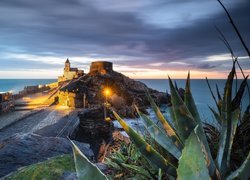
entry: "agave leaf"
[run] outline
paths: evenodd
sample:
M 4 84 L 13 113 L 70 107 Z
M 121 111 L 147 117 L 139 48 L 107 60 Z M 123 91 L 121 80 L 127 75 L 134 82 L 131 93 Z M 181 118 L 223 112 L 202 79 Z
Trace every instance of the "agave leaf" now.
M 222 121 L 220 116 L 213 108 L 209 106 L 209 108 L 213 114 L 215 118 L 219 125 L 220 124 L 221 126 Z
M 150 145 L 137 133 L 130 127 L 127 124 L 115 111 L 112 111 L 114 115 L 118 121 L 134 143 L 144 157 L 151 163 L 158 168 L 160 168 L 162 169 L 170 175 L 172 176 L 176 176 L 176 167 L 168 161 L 161 155 Z
M 185 142 L 185 146 L 182 152 L 182 155 L 179 161 L 179 165 L 177 171 L 177 175 L 179 180 L 201 180 L 199 179 L 205 180 L 209 180 L 210 178 L 205 159 L 202 149 L 201 145 L 195 133 L 191 131 L 191 133 Z
M 247 180 L 250 178 L 250 170 L 249 172 L 250 166 L 250 151 L 247 157 L 240 167 L 226 178 L 228 180 L 236 179 Z
M 171 106 L 167 108 L 169 109 L 168 110 L 170 114 L 170 116 L 174 123 L 175 123 L 176 119 L 174 114 L 173 107 Z
M 149 179 L 153 179 L 151 175 L 150 175 L 148 171 L 147 171 L 143 168 L 136 165 L 129 164 L 123 163 L 121 163 L 121 167 L 122 165 L 123 167 L 129 169 L 127 170 L 133 171 L 143 176 L 146 176 L 148 180 Z
M 211 87 L 207 77 L 206 76 L 206 81 L 210 92 L 214 101 L 219 112 L 221 113 L 221 109 L 219 103 L 220 105 L 219 101 L 220 103 L 220 99 L 217 103 L 217 101 Z
M 121 167 L 115 162 L 110 158 L 105 158 L 105 164 L 112 167 L 117 170 L 121 170 Z
M 144 114 L 139 111 L 137 107 L 136 109 L 139 115 L 140 116 L 143 123 L 147 130 L 150 134 L 152 138 L 168 152 L 173 155 L 176 159 L 179 159 L 181 155 L 181 151 L 177 148 L 173 141 L 163 132 L 162 131 L 153 121 Z
M 232 112 L 232 118 L 231 129 L 231 133 L 229 141 L 229 151 L 227 155 L 228 156 L 227 159 L 227 165 L 229 168 L 230 164 L 230 158 L 232 147 L 233 142 L 237 126 L 239 121 L 240 109 L 241 108 L 238 108 Z
M 222 127 L 220 139 L 219 143 L 219 147 L 216 160 L 223 177 L 225 175 L 227 168 L 227 160 L 229 152 L 229 148 L 232 132 L 231 134 L 232 128 L 232 88 L 233 80 L 235 73 L 235 62 L 231 71 L 228 76 L 224 90 L 224 94 L 222 104 L 221 118 L 222 120 Z
M 204 146 L 204 152 L 206 156 L 207 163 L 208 169 L 209 167 L 209 172 L 211 176 L 214 176 L 214 173 L 217 168 L 211 154 L 207 139 L 203 128 L 202 127 L 202 123 L 197 109 L 193 98 L 192 95 L 190 87 L 190 74 L 188 74 L 185 91 L 185 103 L 189 109 L 192 114 L 189 116 L 193 117 L 195 126 L 198 125 L 197 130 L 197 135 Z M 188 115 L 188 108 L 186 111 Z M 180 99 L 180 103 L 182 103 L 182 102 Z M 173 107 L 175 107 L 174 105 Z M 172 92 L 171 93 L 172 95 Z
M 175 120 L 176 126 L 176 128 L 180 138 L 182 141 L 186 141 L 185 140 L 193 130 L 196 124 L 194 119 L 188 109 L 179 95 L 179 94 L 174 87 L 171 79 L 169 77 L 171 96 L 171 100 L 175 117 L 176 117 L 176 122 Z
M 199 125 L 194 129 L 197 137 L 198 137 L 200 144 L 202 144 L 203 152 L 205 156 L 207 167 L 208 167 L 210 176 L 213 177 L 218 174 L 218 171 L 212 156 L 211 153 L 206 136 L 203 128 L 201 124 Z
M 97 166 L 90 162 L 87 158 L 74 143 L 74 142 L 70 140 L 71 144 L 72 142 L 72 146 L 74 157 L 75 165 L 78 179 L 83 180 L 90 180 L 94 179 L 107 180 L 108 178 L 101 172 Z
M 158 180 L 162 180 L 162 171 L 159 167 L 158 174 Z
M 111 156 L 110 158 L 111 160 L 119 165 L 123 162 L 125 162 L 125 160 L 121 159 L 117 153 L 116 152 L 115 156 Z
M 221 95 L 219 91 L 218 85 L 216 83 L 216 88 L 218 99 L 217 105 L 219 112 L 220 115 L 221 113 L 222 100 Z
M 219 91 L 218 85 L 216 83 L 216 89 L 219 102 L 221 99 L 222 101 L 221 95 Z
M 176 91 L 177 90 L 178 92 L 178 88 L 179 89 L 176 81 L 174 81 Z
M 249 104 L 245 111 L 242 118 L 241 123 L 244 123 L 246 121 L 250 121 L 250 106 Z
M 247 84 L 248 75 L 242 82 L 240 86 L 239 90 L 238 90 L 236 95 L 232 102 L 232 111 L 233 111 L 239 107 L 240 105 L 241 100 L 244 93 L 245 88 Z
M 154 111 L 157 117 L 161 122 L 165 131 L 167 134 L 175 143 L 176 144 L 180 147 L 182 147 L 183 144 L 175 130 L 171 124 L 170 121 L 165 118 L 158 107 L 155 103 L 151 96 L 147 93 L 146 94 L 147 96 L 152 108 L 153 108 Z
M 188 78 L 187 76 L 185 91 L 184 98 L 184 102 L 186 106 L 192 115 L 197 124 L 202 121 L 201 120 L 196 106 L 196 105 L 191 92 L 190 83 L 190 73 L 188 73 Z

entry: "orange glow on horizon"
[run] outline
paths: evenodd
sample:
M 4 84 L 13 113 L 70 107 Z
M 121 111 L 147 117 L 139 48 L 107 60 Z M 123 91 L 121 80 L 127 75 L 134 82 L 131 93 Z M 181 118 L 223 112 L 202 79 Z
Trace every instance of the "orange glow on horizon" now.
M 148 71 L 135 73 L 129 72 L 124 72 L 123 74 L 133 79 L 168 79 L 168 76 L 172 78 L 173 79 L 186 79 L 187 77 L 188 71 L 186 70 L 180 71 L 182 70 L 168 70 L 166 71 L 154 71 L 152 72 Z M 223 71 L 219 72 L 215 71 L 208 72 L 204 71 L 190 70 L 190 74 L 192 79 L 205 79 L 206 77 L 209 79 L 226 79 L 230 71 Z M 239 78 L 243 78 L 241 73 L 239 72 L 237 73 L 238 77 Z M 250 74 L 250 72 L 249 70 L 245 70 L 245 74 L 247 75 Z

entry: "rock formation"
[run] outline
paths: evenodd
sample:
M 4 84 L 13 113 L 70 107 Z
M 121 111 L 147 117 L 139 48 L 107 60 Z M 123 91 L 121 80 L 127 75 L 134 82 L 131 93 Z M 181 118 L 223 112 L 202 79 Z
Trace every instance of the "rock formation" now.
M 135 103 L 142 111 L 146 112 L 145 109 L 150 105 L 145 94 L 147 92 L 149 92 L 157 104 L 170 104 L 170 97 L 168 94 L 157 91 L 149 88 L 144 84 L 142 82 L 131 79 L 122 74 L 115 71 L 110 72 L 105 74 L 88 74 L 70 83 L 66 86 L 61 89 L 60 92 L 75 93 L 74 97 L 79 99 L 71 100 L 76 104 L 83 103 L 85 100 L 85 106 L 90 107 L 103 104 L 105 100 L 105 96 L 103 93 L 104 89 L 108 87 L 111 92 L 108 98 L 108 103 L 110 103 L 112 107 L 116 109 L 116 110 L 121 116 L 129 118 L 134 118 L 135 116 L 132 106 Z M 85 99 L 82 98 L 85 97 Z
M 64 138 L 48 137 L 43 137 L 38 135 L 32 134 L 17 134 L 13 136 L 0 142 L 0 178 L 6 175 L 11 172 L 16 171 L 18 168 L 32 164 L 46 160 L 48 158 L 64 154 L 68 154 L 72 153 L 72 149 L 71 144 L 68 140 Z M 93 159 L 93 152 L 88 144 L 83 143 L 75 142 L 81 150 L 89 159 Z

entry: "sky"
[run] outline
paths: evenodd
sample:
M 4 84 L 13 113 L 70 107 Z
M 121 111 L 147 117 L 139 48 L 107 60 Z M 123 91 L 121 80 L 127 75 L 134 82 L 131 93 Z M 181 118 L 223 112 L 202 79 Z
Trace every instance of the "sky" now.
M 0 0 L 0 78 L 21 78 L 38 79 L 56 78 L 63 73 L 64 62 L 68 58 L 73 66 L 88 72 L 90 63 L 99 60 L 114 62 L 114 69 L 132 78 L 143 79 L 165 79 L 168 75 L 174 78 L 186 78 L 188 70 L 193 78 L 226 78 L 232 64 L 232 60 L 228 50 L 220 39 L 219 34 L 215 27 L 219 28 L 228 40 L 246 73 L 250 73 L 250 60 L 243 49 L 222 8 L 216 0 L 136 0 L 41 0 Z M 247 44 L 250 48 L 250 0 L 224 0 L 223 2 L 229 11 Z

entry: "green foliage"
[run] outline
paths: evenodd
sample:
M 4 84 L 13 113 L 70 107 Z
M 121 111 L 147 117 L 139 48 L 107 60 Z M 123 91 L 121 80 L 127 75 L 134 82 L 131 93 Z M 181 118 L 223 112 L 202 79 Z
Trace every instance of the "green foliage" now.
M 171 94 L 171 100 L 172 104 L 171 111 L 171 116 L 173 117 L 174 127 L 169 123 L 170 121 L 165 119 L 159 109 L 148 94 L 147 95 L 154 110 L 156 116 L 160 121 L 166 132 L 163 132 L 160 127 L 156 124 L 147 116 L 137 110 L 139 115 L 141 118 L 146 129 L 157 144 L 164 148 L 164 153 L 159 146 L 147 143 L 145 139 L 127 125 L 125 121 L 121 119 L 117 113 L 113 112 L 117 119 L 141 153 L 150 163 L 154 164 L 156 170 L 162 169 L 165 174 L 169 175 L 169 177 L 177 177 L 173 173 L 173 167 L 177 169 L 178 179 L 197 179 L 222 178 L 240 175 L 242 173 L 246 177 L 250 175 L 246 170 L 249 164 L 248 160 L 237 170 L 231 176 L 230 162 L 230 158 L 233 142 L 240 116 L 240 103 L 246 84 L 246 78 L 242 83 L 234 99 L 232 96 L 232 87 L 235 74 L 235 67 L 234 65 L 229 75 L 225 86 L 223 98 L 222 99 L 217 89 L 218 98 L 218 102 L 216 101 L 219 113 L 211 108 L 212 112 L 221 126 L 220 141 L 216 161 L 212 158 L 211 151 L 209 147 L 207 137 L 204 131 L 200 117 L 191 92 L 190 83 L 190 75 L 188 75 L 185 91 L 184 102 L 182 99 L 170 79 L 169 79 Z M 175 161 L 179 161 L 178 170 Z M 180 150 L 182 150 L 182 156 L 179 155 Z M 186 142 L 184 146 L 182 146 L 182 142 Z M 167 168 L 164 166 L 168 166 L 171 170 Z M 170 153 L 173 157 L 169 157 Z
M 164 133 L 153 121 L 144 114 L 139 111 L 137 107 L 136 108 L 136 109 L 144 124 L 147 130 L 150 134 L 153 139 L 167 151 L 177 159 L 179 159 L 181 155 L 181 152 L 171 139 L 171 138 Z
M 122 144 L 120 150 L 113 153 L 107 158 L 105 159 L 105 163 L 110 167 L 111 167 L 113 173 L 110 178 L 113 179 L 120 178 L 124 179 L 128 179 L 132 178 L 145 180 L 148 179 L 155 179 L 157 172 L 153 167 L 152 169 L 148 162 L 141 154 L 136 148 L 134 144 L 130 143 L 131 144 Z
M 201 144 L 198 139 L 194 131 L 193 131 L 185 142 L 185 146 L 182 152 L 182 155 L 179 161 L 179 165 L 177 171 L 178 179 L 183 180 L 181 179 L 190 180 L 201 180 L 199 179 L 205 180 L 209 180 L 210 178 L 205 159 Z
M 249 179 L 250 161 L 250 153 L 249 153 L 246 159 L 238 169 L 225 179 L 231 180 L 232 179 L 238 179 L 236 178 L 240 179 L 245 180 Z
M 72 156 L 70 155 L 62 155 L 64 156 L 60 156 L 52 158 L 46 161 L 28 166 L 21 169 L 7 177 L 4 179 L 11 180 L 33 180 L 52 179 L 61 179 L 62 176 L 64 172 L 75 172 L 74 165 L 74 161 Z
M 180 139 L 181 139 L 183 143 L 187 138 L 195 126 L 195 122 L 190 112 L 187 108 L 179 94 L 173 84 L 171 79 L 169 78 L 170 89 L 171 93 L 171 99 L 174 115 L 176 119 L 174 120 L 177 131 L 179 134 Z
M 147 143 L 145 139 L 136 132 L 130 127 L 127 124 L 117 113 L 113 111 L 113 113 L 116 118 L 126 132 L 130 137 L 130 138 L 144 157 L 155 166 L 165 171 L 172 176 L 175 176 L 176 174 L 176 170 L 175 172 L 176 166 L 172 164 L 171 159 L 167 159 L 169 158 L 167 156 L 166 159 L 149 144 Z
M 83 180 L 91 180 L 95 179 L 102 180 L 102 179 L 104 180 L 108 178 L 97 168 L 97 166 L 90 162 L 87 158 L 74 143 L 75 142 L 71 141 L 72 145 L 72 146 L 74 157 L 75 166 L 77 174 L 78 179 Z
M 146 93 L 147 96 L 152 108 L 154 111 L 156 116 L 160 121 L 161 122 L 166 133 L 178 147 L 182 147 L 183 143 L 180 138 L 177 134 L 176 131 L 171 124 L 170 121 L 165 118 L 161 112 L 159 108 L 148 93 Z

